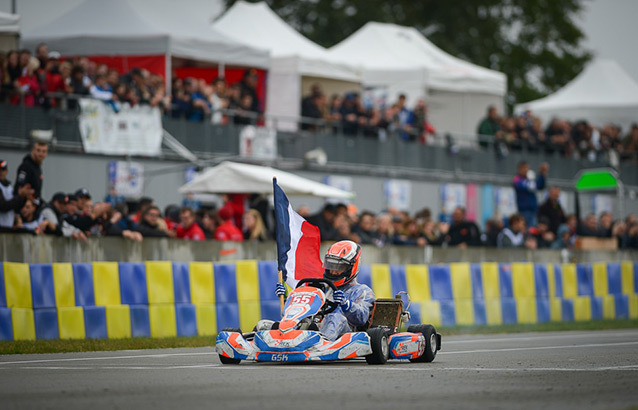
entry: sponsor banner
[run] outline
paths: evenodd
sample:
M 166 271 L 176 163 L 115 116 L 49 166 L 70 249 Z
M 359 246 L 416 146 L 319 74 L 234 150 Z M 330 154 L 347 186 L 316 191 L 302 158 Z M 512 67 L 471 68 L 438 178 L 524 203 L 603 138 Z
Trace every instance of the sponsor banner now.
M 480 222 L 478 219 L 479 214 L 478 211 L 478 192 L 476 184 L 468 184 L 466 188 L 466 218 L 471 221 Z
M 406 180 L 389 179 L 384 181 L 384 194 L 387 207 L 393 207 L 402 210 L 409 210 L 411 199 L 411 183 Z
M 140 106 L 130 107 L 124 104 L 116 114 L 111 107 L 101 100 L 87 99 L 79 99 L 81 113 L 79 117 L 79 126 L 84 152 L 117 155 L 136 155 L 155 156 L 160 155 L 163 130 L 159 108 L 152 108 L 148 106 Z
M 440 188 L 442 208 L 442 214 L 439 216 L 441 221 L 447 222 L 451 222 L 451 215 L 456 207 L 466 207 L 467 199 L 467 187 L 463 184 L 441 184 Z
M 614 197 L 610 195 L 600 194 L 594 194 L 592 198 L 592 205 L 593 211 L 598 219 L 601 213 L 605 212 L 609 213 L 613 213 L 614 209 Z
M 274 160 L 277 156 L 277 133 L 275 129 L 271 128 L 258 128 L 249 124 L 248 126 L 244 126 L 240 133 L 240 145 L 239 149 L 241 157 L 261 159 L 267 159 Z
M 144 168 L 142 164 L 136 162 L 122 161 L 110 161 L 108 166 L 109 172 L 109 184 L 110 188 L 115 190 L 116 195 L 128 198 L 139 198 L 143 196 L 144 176 Z
M 515 192 L 514 188 L 510 187 L 494 187 L 494 196 L 496 204 L 496 212 L 499 218 L 503 219 L 508 217 L 518 212 L 516 201 Z

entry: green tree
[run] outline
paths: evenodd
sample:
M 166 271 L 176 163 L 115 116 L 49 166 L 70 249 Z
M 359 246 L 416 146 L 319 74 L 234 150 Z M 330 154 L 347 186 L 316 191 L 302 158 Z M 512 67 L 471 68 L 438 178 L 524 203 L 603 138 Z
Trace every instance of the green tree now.
M 560 88 L 577 75 L 591 58 L 591 54 L 580 45 L 585 36 L 573 20 L 582 10 L 582 0 L 426 0 L 266 0 L 267 4 L 283 19 L 305 36 L 323 46 L 330 47 L 341 41 L 370 21 L 386 22 L 415 27 L 440 48 L 453 55 L 479 65 L 503 72 L 508 76 L 508 91 L 507 102 L 510 107 L 514 104 L 539 98 Z M 226 0 L 227 8 L 237 0 Z

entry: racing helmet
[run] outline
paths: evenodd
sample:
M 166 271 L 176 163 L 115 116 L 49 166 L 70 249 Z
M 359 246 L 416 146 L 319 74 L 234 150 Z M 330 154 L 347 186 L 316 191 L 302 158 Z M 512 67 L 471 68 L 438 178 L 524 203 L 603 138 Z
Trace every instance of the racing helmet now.
M 340 287 L 350 282 L 355 279 L 359 272 L 360 266 L 361 247 L 355 242 L 348 240 L 345 240 L 334 243 L 327 251 L 325 256 L 323 265 L 324 269 L 324 278 L 333 282 L 335 286 Z

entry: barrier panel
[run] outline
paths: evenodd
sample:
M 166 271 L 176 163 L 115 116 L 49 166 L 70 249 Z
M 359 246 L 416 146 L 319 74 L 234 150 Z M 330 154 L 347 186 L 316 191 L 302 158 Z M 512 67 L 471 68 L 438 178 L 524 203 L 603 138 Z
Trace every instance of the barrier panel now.
M 243 260 L 230 263 L 149 261 L 145 263 L 129 262 L 114 262 L 31 264 L 4 262 L 0 265 L 0 340 L 95 339 L 139 337 L 212 336 L 224 328 L 239 328 L 249 332 L 259 319 L 279 320 L 279 302 L 274 292 L 277 279 L 277 267 L 274 261 Z M 407 291 L 411 298 L 411 323 L 431 323 L 436 326 L 473 325 L 495 325 L 511 323 L 540 323 L 554 321 L 578 321 L 638 318 L 638 261 L 624 261 L 587 264 L 495 263 L 461 263 L 426 265 L 399 265 L 375 264 L 362 266 L 358 282 L 371 286 L 378 298 L 394 297 L 397 293 Z

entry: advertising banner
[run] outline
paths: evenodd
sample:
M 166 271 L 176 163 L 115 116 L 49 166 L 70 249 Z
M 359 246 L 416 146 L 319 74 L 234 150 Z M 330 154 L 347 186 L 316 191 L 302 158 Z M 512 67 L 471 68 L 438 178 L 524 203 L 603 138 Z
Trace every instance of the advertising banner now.
M 103 101 L 91 99 L 79 99 L 81 113 L 79 117 L 79 127 L 84 151 L 88 153 L 94 153 L 116 155 L 133 155 L 158 156 L 161 152 L 161 147 L 163 130 L 160 112 L 157 107 L 152 108 L 146 105 L 131 107 L 127 105 L 122 106 L 117 113 Z

